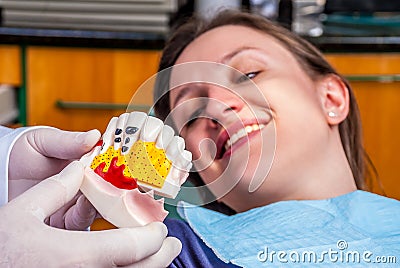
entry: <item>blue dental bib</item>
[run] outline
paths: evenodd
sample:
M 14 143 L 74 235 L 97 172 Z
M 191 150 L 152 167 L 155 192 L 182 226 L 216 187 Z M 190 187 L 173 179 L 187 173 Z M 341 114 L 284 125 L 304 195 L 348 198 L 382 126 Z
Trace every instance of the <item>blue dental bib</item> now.
M 331 199 L 319 200 L 293 201 L 283 201 L 230 216 L 182 202 L 178 208 L 178 212 L 188 223 L 193 230 L 218 257 L 225 262 L 230 262 L 239 266 L 246 267 L 282 266 L 293 265 L 297 267 L 308 267 L 312 266 L 325 267 L 349 266 L 356 267 L 400 267 L 400 202 L 396 200 L 363 191 L 357 191 Z

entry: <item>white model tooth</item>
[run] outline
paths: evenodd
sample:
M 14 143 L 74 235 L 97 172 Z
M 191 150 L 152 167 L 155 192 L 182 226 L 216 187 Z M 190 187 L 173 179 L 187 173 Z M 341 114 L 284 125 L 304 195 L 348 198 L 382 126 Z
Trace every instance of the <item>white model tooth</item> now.
M 90 166 L 93 160 L 96 156 L 100 154 L 101 149 L 100 146 L 96 146 L 88 153 L 82 156 L 80 160 L 78 160 L 84 164 L 84 166 Z
M 175 167 L 173 168 L 171 168 L 170 173 L 168 175 L 167 179 L 173 184 L 180 186 L 180 184 L 181 178 L 185 172 L 183 172 L 179 169 Z
M 186 171 L 187 169 L 188 174 L 190 172 L 193 166 L 193 163 L 191 162 L 189 162 L 185 169 Z
M 179 185 L 182 185 L 187 179 L 189 175 L 189 174 L 188 172 L 184 172 L 180 177 Z
M 122 151 L 123 153 L 127 153 L 129 149 L 132 145 L 134 143 L 138 140 L 142 129 L 147 117 L 147 114 L 143 112 L 133 112 L 131 113 L 130 113 L 123 130 L 124 136 Z
M 146 121 L 144 125 L 143 129 L 140 135 L 140 139 L 146 142 L 155 142 L 157 137 L 161 131 L 163 127 L 163 122 L 159 119 L 155 117 L 151 116 L 149 116 Z
M 185 143 L 183 138 L 175 135 L 169 144 L 166 150 L 166 154 L 168 159 L 172 161 L 176 161 L 176 160 L 179 156 L 184 150 Z
M 185 182 L 189 174 L 188 172 L 180 170 L 181 169 L 176 168 L 172 168 L 167 178 L 168 182 L 172 185 L 175 185 L 179 187 Z
M 190 151 L 184 150 L 182 154 L 182 158 L 186 160 L 186 166 L 182 167 L 185 169 L 183 170 L 189 171 L 191 167 L 191 165 L 188 170 L 189 163 L 190 165 L 192 162 L 192 153 Z
M 124 133 L 123 131 L 125 127 L 125 125 L 129 115 L 128 113 L 125 113 L 120 115 L 117 121 L 115 130 L 114 131 L 114 136 L 113 140 L 114 144 L 114 149 L 116 150 L 122 147 L 123 146 L 124 138 Z
M 113 139 L 116 126 L 118 119 L 117 117 L 113 117 L 110 121 L 104 133 L 102 138 L 104 146 L 103 147 L 100 153 L 104 153 L 108 148 L 109 146 L 113 145 L 113 143 L 114 139 Z
M 179 182 L 179 185 L 182 185 L 186 180 L 189 174 L 189 172 L 192 167 L 192 153 L 186 150 L 185 150 L 181 153 L 180 158 L 177 162 L 177 167 L 175 168 L 179 170 L 179 172 L 173 172 L 172 176 L 176 176 L 177 177 L 173 177 L 178 184 Z
M 253 131 L 255 131 L 261 128 L 259 126 L 258 124 L 254 124 L 252 127 Z
M 188 170 L 186 169 L 189 163 L 192 159 L 192 155 L 189 151 L 185 150 L 175 159 L 175 162 L 173 163 L 176 167 L 177 168 L 182 171 L 187 172 Z
M 174 136 L 174 131 L 170 126 L 166 125 L 164 125 L 162 130 L 160 134 L 158 135 L 156 143 L 156 147 L 160 149 L 166 149 L 169 144 Z

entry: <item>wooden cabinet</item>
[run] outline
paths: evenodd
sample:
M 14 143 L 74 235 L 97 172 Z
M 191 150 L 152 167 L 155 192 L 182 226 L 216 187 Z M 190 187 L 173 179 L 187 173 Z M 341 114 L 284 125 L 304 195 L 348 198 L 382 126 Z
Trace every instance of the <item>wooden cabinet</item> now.
M 15 86 L 19 86 L 22 84 L 21 77 L 21 56 L 20 47 L 16 45 L 0 45 L 0 84 L 7 84 Z
M 86 130 L 94 128 L 104 131 L 108 122 L 112 116 L 119 115 L 125 111 L 124 104 L 128 104 L 136 89 L 147 79 L 157 72 L 160 51 L 80 48 L 46 47 L 31 46 L 26 48 L 27 84 L 27 125 L 49 125 L 68 130 Z M 149 90 L 138 104 L 145 104 L 150 106 L 152 102 L 152 92 Z
M 354 90 L 360 109 L 364 133 L 364 141 L 366 150 L 376 167 L 380 177 L 384 190 L 389 197 L 400 199 L 400 176 L 399 172 L 400 160 L 399 154 L 400 150 L 400 53 L 390 53 L 368 54 L 360 53 L 362 54 L 326 54 L 327 58 L 340 73 L 348 77 L 351 85 Z M 373 190 L 378 193 L 382 193 L 375 180 Z

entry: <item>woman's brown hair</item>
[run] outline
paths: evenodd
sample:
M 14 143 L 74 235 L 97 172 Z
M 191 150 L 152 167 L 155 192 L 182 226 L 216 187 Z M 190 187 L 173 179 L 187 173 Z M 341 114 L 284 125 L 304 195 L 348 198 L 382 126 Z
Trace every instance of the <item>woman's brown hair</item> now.
M 345 84 L 349 92 L 350 101 L 349 113 L 347 117 L 339 126 L 339 130 L 342 144 L 353 174 L 358 189 L 365 189 L 370 186 L 370 182 L 366 178 L 369 173 L 366 167 L 369 163 L 372 171 L 376 172 L 363 147 L 360 115 L 357 103 L 353 92 L 348 82 L 327 62 L 322 53 L 307 41 L 283 27 L 280 26 L 258 15 L 237 11 L 228 10 L 220 13 L 210 21 L 207 21 L 194 17 L 179 27 L 172 35 L 168 41 L 163 51 L 159 66 L 159 71 L 164 70 L 174 65 L 177 59 L 184 49 L 195 39 L 202 34 L 212 29 L 226 25 L 239 25 L 248 27 L 262 32 L 274 38 L 293 55 L 311 79 L 316 80 L 321 77 L 330 74 L 338 76 Z M 164 81 L 158 80 L 154 91 L 155 109 L 156 116 L 164 120 L 170 112 L 170 107 L 168 89 L 168 81 Z

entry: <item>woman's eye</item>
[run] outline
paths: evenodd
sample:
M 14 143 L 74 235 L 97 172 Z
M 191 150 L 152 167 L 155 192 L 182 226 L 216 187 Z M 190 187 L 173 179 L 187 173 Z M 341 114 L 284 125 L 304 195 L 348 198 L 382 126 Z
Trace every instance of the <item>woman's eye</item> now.
M 256 71 L 258 72 L 251 72 L 246 74 L 246 76 L 250 79 L 251 79 L 255 78 L 258 74 L 260 72 Z
M 196 110 L 193 114 L 192 112 L 191 116 L 187 119 L 186 126 L 190 126 L 200 117 L 202 113 L 202 109 L 200 109 Z
M 198 118 L 192 118 L 188 120 L 186 124 L 187 126 L 191 126 L 197 119 Z
M 257 72 L 250 72 L 243 75 L 239 77 L 239 79 L 235 82 L 240 83 L 241 83 L 252 79 L 256 77 L 259 72 L 260 71 L 255 71 Z

